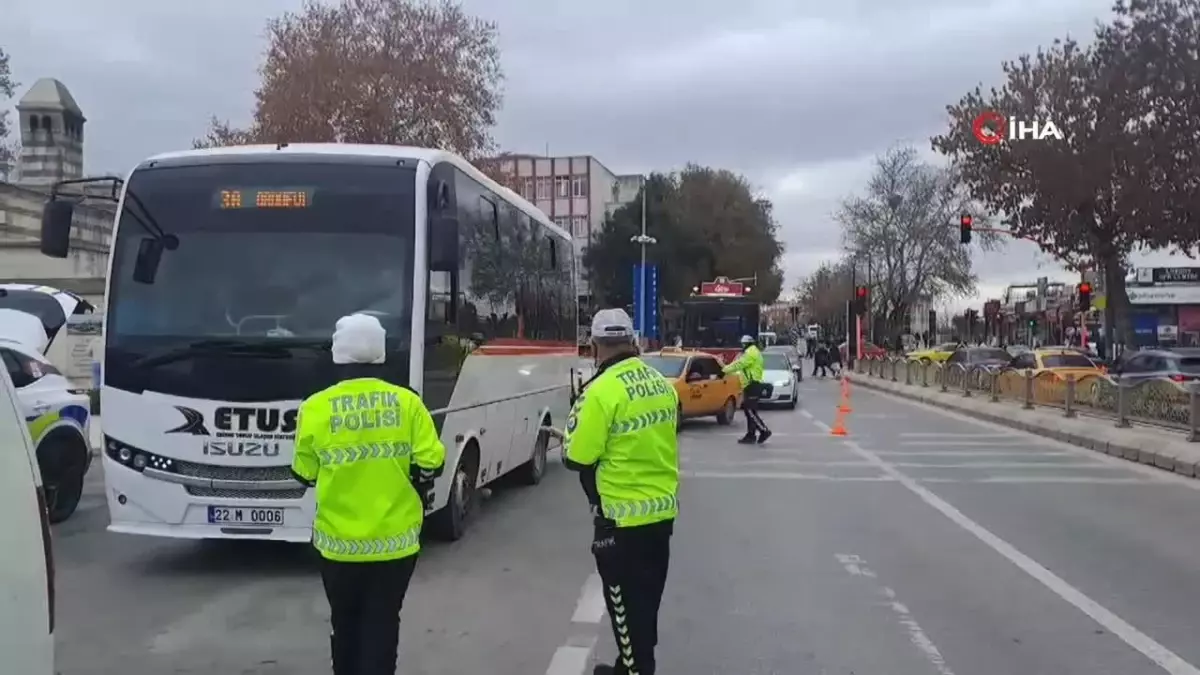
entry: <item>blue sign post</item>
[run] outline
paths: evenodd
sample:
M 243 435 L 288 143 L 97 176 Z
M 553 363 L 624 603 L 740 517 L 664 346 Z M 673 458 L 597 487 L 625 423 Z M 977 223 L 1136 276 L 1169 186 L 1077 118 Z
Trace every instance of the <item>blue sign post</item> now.
M 642 272 L 640 264 L 636 264 L 632 266 L 633 280 L 633 319 L 635 330 L 643 337 L 658 339 L 659 335 L 658 306 L 659 295 L 657 265 L 646 265 L 646 288 L 642 288 Z M 642 327 L 643 315 L 646 325 Z M 643 301 L 646 305 L 643 313 Z

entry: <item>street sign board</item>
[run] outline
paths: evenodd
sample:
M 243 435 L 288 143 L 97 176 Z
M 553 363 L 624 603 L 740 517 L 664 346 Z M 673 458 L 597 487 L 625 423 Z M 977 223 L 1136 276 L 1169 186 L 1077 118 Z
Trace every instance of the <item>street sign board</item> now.
M 642 336 L 655 339 L 659 338 L 658 319 L 659 292 L 658 283 L 658 271 L 656 265 L 647 265 L 645 277 L 646 281 L 646 293 L 642 293 L 642 276 L 640 264 L 634 264 L 632 268 L 633 278 L 633 320 L 635 330 Z M 643 297 L 646 302 L 645 320 L 646 326 L 642 327 L 642 307 Z
M 745 288 L 744 283 L 733 281 L 725 277 L 717 277 L 714 281 L 701 283 L 700 295 L 717 295 L 742 296 L 745 292 Z

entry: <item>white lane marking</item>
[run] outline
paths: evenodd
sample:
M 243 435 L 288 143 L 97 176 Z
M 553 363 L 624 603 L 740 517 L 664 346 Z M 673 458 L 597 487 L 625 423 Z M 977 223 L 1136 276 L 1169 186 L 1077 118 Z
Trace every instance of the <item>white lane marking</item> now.
M 815 419 L 813 414 L 809 411 L 805 409 L 803 409 L 799 411 L 801 415 L 809 419 Z
M 1042 462 L 979 462 L 937 463 L 915 462 L 890 462 L 894 466 L 900 468 L 947 469 L 1026 469 L 1037 468 L 1110 470 L 1118 468 L 1096 462 L 1088 463 L 1072 462 L 1068 463 Z
M 587 668 L 591 653 L 591 648 L 567 645 L 558 648 L 554 654 L 545 675 L 583 675 Z
M 1172 675 L 1200 675 L 1200 670 L 1120 617 L 1080 591 L 1042 565 L 964 514 L 928 489 L 874 453 L 863 448 L 853 441 L 846 440 L 844 445 L 864 458 L 874 462 L 880 469 L 937 511 L 1004 557 L 1048 589 L 1095 621 Z
M 853 467 L 874 466 L 868 462 L 860 460 L 820 460 L 798 459 L 752 458 L 725 460 L 718 460 L 687 458 L 680 458 L 681 465 L 689 467 L 711 467 L 730 466 L 747 467 L 770 466 L 798 466 L 841 467 Z
M 879 586 L 878 591 L 887 598 L 887 606 L 894 612 L 898 621 L 908 632 L 910 641 L 930 663 L 940 675 L 954 675 L 940 651 L 912 615 L 908 607 L 899 601 L 894 590 L 886 586 Z M 866 565 L 866 561 L 854 554 L 835 554 L 836 558 L 851 575 L 875 579 L 878 575 Z
M 1003 439 L 997 439 L 987 440 L 911 440 L 901 441 L 898 445 L 910 447 L 939 447 L 943 446 L 958 447 L 1028 447 L 1031 443 L 1026 439 L 1017 438 Z
M 593 573 L 588 578 L 583 587 L 572 619 L 572 623 L 581 623 L 596 624 L 601 621 L 606 610 L 601 579 L 597 573 Z
M 1013 475 L 1011 476 L 992 476 L 976 478 L 955 478 L 939 477 L 919 478 L 913 479 L 923 483 L 1004 483 L 1027 484 L 1101 484 L 1118 485 L 1122 484 L 1155 485 L 1160 483 L 1149 479 L 1137 477 L 1121 478 L 1096 477 L 1088 476 L 1031 476 Z
M 981 433 L 977 432 L 965 433 L 941 432 L 908 432 L 900 433 L 899 436 L 903 438 L 952 438 L 975 439 L 987 437 L 1008 438 L 1018 437 L 1021 435 L 1014 431 L 1002 433 Z
M 1040 452 L 1020 451 L 989 451 L 967 450 L 963 451 L 945 450 L 923 451 L 894 451 L 872 450 L 880 456 L 916 457 L 930 456 L 945 457 L 1073 457 L 1078 455 L 1063 451 Z
M 735 472 L 695 471 L 681 470 L 681 475 L 688 478 L 753 479 L 776 480 L 803 480 L 833 482 L 891 482 L 895 479 L 888 476 L 836 476 L 787 472 Z
M 1035 439 L 1044 447 L 1054 447 L 1078 456 L 1092 458 L 1104 463 L 1123 467 L 1129 471 L 1141 474 L 1159 482 L 1173 483 L 1190 489 L 1200 491 L 1200 480 L 1160 469 L 1071 444 L 970 416 L 940 407 L 934 406 L 896 394 L 875 390 L 871 394 L 926 411 L 931 411 L 941 415 L 979 428 L 995 430 L 997 435 L 1006 434 Z
M 859 556 L 852 554 L 835 554 L 835 557 L 851 575 L 860 576 L 865 576 L 871 578 L 875 578 L 876 574 L 865 565 L 865 561 Z

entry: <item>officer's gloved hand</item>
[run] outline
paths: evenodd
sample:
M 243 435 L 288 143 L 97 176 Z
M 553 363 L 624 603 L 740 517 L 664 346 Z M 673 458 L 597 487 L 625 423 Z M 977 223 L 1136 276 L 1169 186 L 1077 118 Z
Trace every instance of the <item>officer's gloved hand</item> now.
M 410 480 L 415 490 L 421 498 L 425 508 L 431 508 L 433 500 L 434 481 L 437 475 L 437 470 L 424 469 L 414 464 L 410 468 Z

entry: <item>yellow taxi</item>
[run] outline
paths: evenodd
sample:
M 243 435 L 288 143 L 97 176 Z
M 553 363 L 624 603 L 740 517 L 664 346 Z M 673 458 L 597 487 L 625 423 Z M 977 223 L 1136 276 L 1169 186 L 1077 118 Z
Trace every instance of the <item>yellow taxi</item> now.
M 911 361 L 932 362 L 945 362 L 958 348 L 958 343 L 944 343 L 929 348 L 912 351 L 906 354 L 906 359 Z
M 1051 372 L 1063 378 L 1071 374 L 1077 380 L 1085 376 L 1103 374 L 1103 369 L 1089 357 L 1070 347 L 1044 347 L 1020 354 L 1013 359 L 1010 367 L 1023 373 L 1029 371 L 1036 375 L 1041 372 Z
M 722 363 L 710 353 L 665 347 L 662 351 L 643 354 L 640 359 L 657 370 L 672 383 L 678 393 L 680 401 L 679 419 L 714 416 L 721 425 L 729 425 L 733 420 L 741 400 L 741 380 L 736 374 L 724 375 Z

